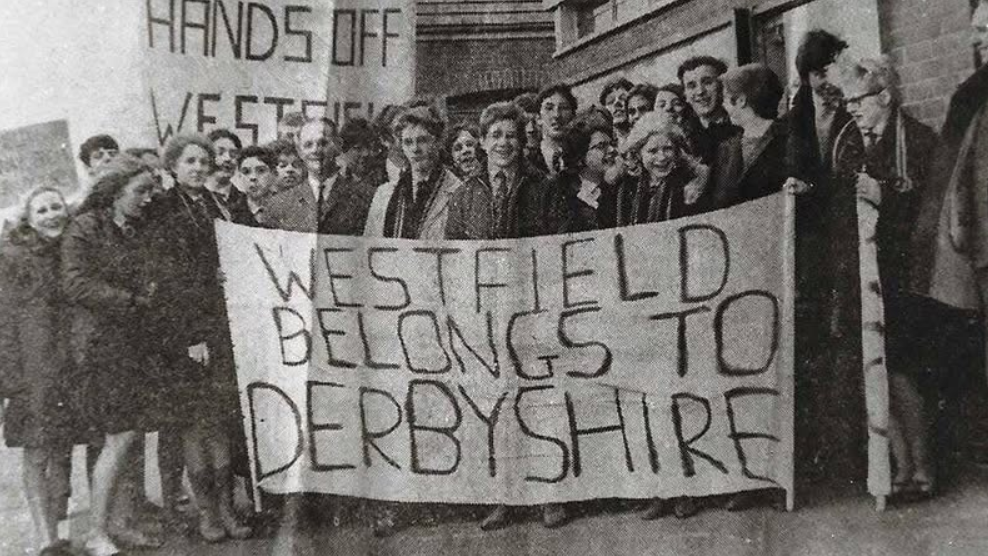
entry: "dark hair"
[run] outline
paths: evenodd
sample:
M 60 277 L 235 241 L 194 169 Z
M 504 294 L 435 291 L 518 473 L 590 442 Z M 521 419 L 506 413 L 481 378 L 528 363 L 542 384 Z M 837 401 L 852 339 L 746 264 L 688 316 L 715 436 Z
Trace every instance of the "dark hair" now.
M 561 83 L 557 83 L 549 86 L 540 91 L 536 99 L 537 110 L 541 111 L 541 106 L 546 99 L 556 94 L 560 95 L 571 105 L 571 109 L 576 112 L 578 105 L 577 101 L 570 87 Z
M 175 164 L 188 145 L 195 145 L 201 147 L 207 152 L 211 160 L 215 163 L 215 152 L 213 148 L 211 140 L 201 135 L 195 134 L 181 134 L 172 137 L 165 146 L 162 157 L 165 170 L 172 170 Z
M 92 153 L 100 149 L 115 150 L 119 151 L 119 146 L 116 140 L 111 135 L 101 134 L 89 138 L 84 141 L 80 147 L 79 154 L 79 158 L 87 168 L 89 166 Z
M 426 129 L 430 134 L 437 138 L 442 138 L 445 127 L 445 122 L 437 109 L 432 104 L 425 104 L 408 108 L 401 112 L 396 119 L 393 127 L 396 131 L 396 135 L 400 138 L 401 131 L 410 126 L 416 125 L 420 125 Z
M 600 93 L 598 99 L 600 105 L 605 105 L 607 96 L 614 91 L 620 89 L 624 89 L 629 92 L 635 86 L 629 80 L 623 77 L 619 77 L 611 80 L 606 83 Z
M 752 63 L 730 70 L 721 77 L 727 95 L 743 94 L 757 116 L 767 119 L 775 119 L 778 113 L 778 106 L 784 94 L 784 89 L 778 77 L 768 66 L 758 63 Z
M 480 130 L 477 125 L 471 122 L 461 122 L 448 129 L 445 144 L 445 149 L 446 153 L 451 154 L 453 145 L 461 133 L 466 132 L 473 136 L 478 141 L 478 145 L 482 136 Z
M 144 173 L 153 174 L 153 169 L 139 158 L 125 153 L 114 158 L 96 180 L 78 210 L 78 214 L 105 209 L 111 207 L 128 183 L 137 176 Z
M 524 113 L 535 114 L 539 112 L 539 104 L 537 100 L 537 94 L 532 92 L 528 92 L 517 95 L 512 102 L 518 106 Z
M 562 156 L 565 167 L 571 170 L 576 170 L 580 168 L 589 149 L 591 138 L 597 132 L 604 133 L 613 139 L 614 135 L 612 119 L 607 111 L 598 107 L 591 107 L 575 116 L 566 128 L 562 140 Z
M 668 83 L 663 85 L 656 88 L 656 97 L 659 92 L 669 92 L 675 95 L 680 99 L 685 101 L 685 95 L 684 90 L 682 85 L 677 83 Z
M 303 113 L 299 111 L 292 111 L 284 114 L 278 122 L 278 125 L 285 125 L 295 127 L 299 127 L 305 123 L 306 119 Z
M 659 88 L 649 83 L 642 83 L 634 86 L 629 93 L 628 98 L 629 102 L 634 97 L 638 96 L 645 99 L 651 109 L 653 109 L 656 98 Z
M 684 74 L 688 72 L 693 71 L 702 66 L 708 66 L 713 68 L 718 75 L 724 74 L 728 68 L 727 64 L 721 60 L 712 56 L 706 55 L 702 55 L 687 59 L 678 67 L 677 76 L 680 82 L 682 82 Z
M 258 159 L 272 169 L 277 166 L 277 157 L 271 149 L 263 146 L 255 146 L 251 145 L 240 151 L 237 161 L 238 170 L 241 163 L 250 158 L 256 158 Z
M 267 144 L 265 147 L 271 154 L 276 159 L 281 156 L 290 156 L 299 157 L 297 149 L 294 143 L 288 137 L 284 137 L 275 140 Z
M 232 132 L 224 128 L 218 128 L 209 132 L 207 135 L 208 140 L 213 143 L 221 139 L 229 139 L 239 151 L 239 149 L 243 148 L 242 142 L 238 136 Z
M 481 114 L 479 122 L 480 139 L 483 139 L 491 127 L 499 121 L 508 120 L 514 123 L 518 137 L 521 143 L 521 147 L 524 148 L 526 144 L 525 128 L 527 123 L 527 117 L 521 108 L 514 102 L 498 102 L 490 105 L 485 108 Z
M 834 62 L 839 54 L 848 47 L 847 43 L 832 33 L 818 29 L 808 31 L 797 50 L 795 62 L 800 79 L 804 82 L 808 79 L 809 72 L 821 71 Z
M 367 119 L 360 117 L 354 117 L 347 120 L 340 131 L 339 135 L 340 141 L 340 146 L 343 152 L 347 152 L 353 148 L 362 146 L 374 148 L 378 142 L 378 138 L 370 123 Z

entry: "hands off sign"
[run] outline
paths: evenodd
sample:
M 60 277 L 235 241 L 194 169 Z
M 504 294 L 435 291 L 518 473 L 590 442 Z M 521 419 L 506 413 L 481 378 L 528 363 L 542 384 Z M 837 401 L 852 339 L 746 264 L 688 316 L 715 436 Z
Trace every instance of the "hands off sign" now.
M 640 498 L 714 494 L 761 488 L 792 488 L 792 404 L 791 313 L 783 194 L 742 206 L 676 222 L 573 235 L 507 241 L 438 243 L 306 235 L 216 223 L 245 419 L 256 480 L 267 491 L 333 493 L 388 500 L 526 504 L 608 497 Z
M 178 132 L 204 132 L 220 126 L 234 131 L 248 144 L 275 138 L 277 122 L 284 113 L 299 111 L 310 117 L 328 116 L 340 124 L 352 115 L 370 118 L 385 104 L 405 102 L 413 94 L 414 13 L 406 0 L 340 0 L 147 0 L 143 23 L 145 74 L 158 142 L 162 143 Z

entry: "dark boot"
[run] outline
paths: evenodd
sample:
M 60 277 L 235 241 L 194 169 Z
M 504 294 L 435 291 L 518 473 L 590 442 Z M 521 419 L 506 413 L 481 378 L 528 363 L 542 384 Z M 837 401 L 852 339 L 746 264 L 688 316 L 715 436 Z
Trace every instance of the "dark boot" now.
M 240 540 L 248 538 L 251 533 L 251 528 L 240 522 L 235 512 L 233 504 L 233 490 L 234 484 L 232 471 L 230 467 L 224 467 L 216 470 L 216 485 L 217 491 L 216 495 L 218 515 L 224 529 L 230 538 Z
M 189 472 L 189 479 L 199 519 L 199 531 L 204 540 L 211 543 L 216 543 L 226 539 L 226 532 L 218 513 L 217 507 L 216 492 L 213 473 L 209 469 L 198 473 Z

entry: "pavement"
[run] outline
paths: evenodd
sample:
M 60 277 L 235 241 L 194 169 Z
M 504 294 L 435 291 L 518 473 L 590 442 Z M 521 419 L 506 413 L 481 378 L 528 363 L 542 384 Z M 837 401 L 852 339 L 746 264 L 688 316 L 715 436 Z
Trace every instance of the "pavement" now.
M 192 535 L 175 535 L 158 551 L 133 551 L 128 554 L 153 556 L 314 555 L 433 555 L 496 556 L 519 555 L 701 555 L 705 556 L 816 555 L 908 556 L 917 555 L 988 555 L 988 470 L 970 465 L 961 471 L 956 484 L 931 501 L 876 510 L 875 502 L 859 484 L 835 488 L 813 487 L 797 494 L 799 509 L 787 513 L 763 507 L 734 514 L 715 508 L 683 521 L 672 516 L 644 523 L 632 509 L 617 509 L 599 502 L 571 506 L 576 518 L 562 529 L 545 529 L 532 515 L 494 533 L 480 531 L 476 519 L 484 509 L 458 510 L 430 523 L 418 522 L 387 538 L 377 539 L 360 519 L 350 519 L 349 509 L 335 522 L 330 516 L 310 522 L 296 519 L 263 538 L 209 545 Z M 0 556 L 38 554 L 32 547 L 32 528 L 20 485 L 20 451 L 0 447 Z M 77 546 L 83 541 L 88 519 L 88 494 L 82 474 L 84 450 L 76 448 L 73 478 L 74 491 L 68 523 L 62 525 Z M 152 500 L 159 500 L 156 475 L 150 473 L 147 480 Z M 429 512 L 413 511 L 420 518 Z

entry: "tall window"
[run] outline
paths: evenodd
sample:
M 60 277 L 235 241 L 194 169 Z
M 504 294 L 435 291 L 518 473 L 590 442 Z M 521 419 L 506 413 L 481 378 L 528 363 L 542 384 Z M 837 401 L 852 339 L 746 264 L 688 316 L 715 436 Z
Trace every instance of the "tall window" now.
M 599 34 L 631 21 L 649 12 L 676 2 L 678 0 L 565 0 L 561 5 L 563 19 L 569 21 L 560 30 L 560 45 L 565 46 L 581 39 Z

